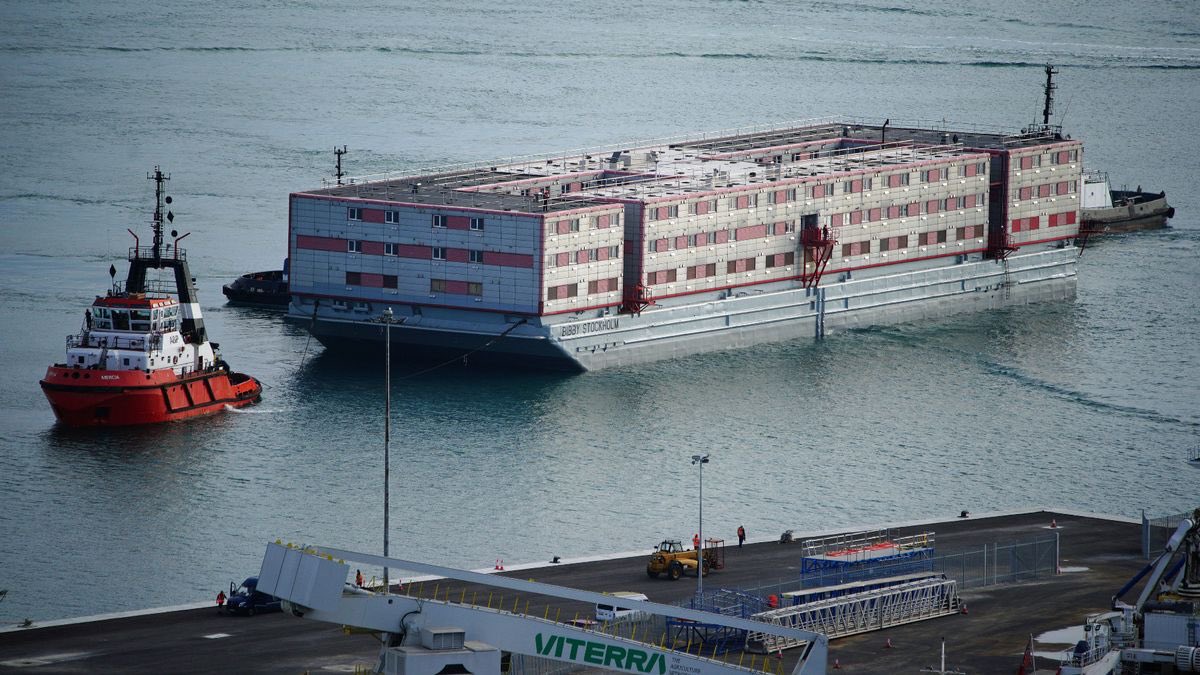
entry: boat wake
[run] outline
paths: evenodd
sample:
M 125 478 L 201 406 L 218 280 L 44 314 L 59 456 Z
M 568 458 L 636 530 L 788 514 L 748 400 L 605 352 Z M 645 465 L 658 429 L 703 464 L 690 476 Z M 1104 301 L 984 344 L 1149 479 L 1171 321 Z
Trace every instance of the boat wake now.
M 258 406 L 251 408 L 246 407 L 238 408 L 226 403 L 225 410 L 227 412 L 242 414 L 272 414 L 284 412 L 282 409 L 276 410 L 264 409 Z

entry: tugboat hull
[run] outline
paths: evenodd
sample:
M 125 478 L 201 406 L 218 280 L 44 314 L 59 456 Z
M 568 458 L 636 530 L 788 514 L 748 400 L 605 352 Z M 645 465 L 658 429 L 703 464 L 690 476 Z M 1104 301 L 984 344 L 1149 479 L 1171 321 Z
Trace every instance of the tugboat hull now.
M 258 403 L 263 386 L 255 379 L 242 373 L 234 373 L 220 368 L 179 377 L 171 371 L 118 371 L 74 368 L 56 365 L 50 367 L 40 384 L 59 422 L 68 427 L 125 426 L 184 420 L 223 411 L 227 406 L 238 408 Z

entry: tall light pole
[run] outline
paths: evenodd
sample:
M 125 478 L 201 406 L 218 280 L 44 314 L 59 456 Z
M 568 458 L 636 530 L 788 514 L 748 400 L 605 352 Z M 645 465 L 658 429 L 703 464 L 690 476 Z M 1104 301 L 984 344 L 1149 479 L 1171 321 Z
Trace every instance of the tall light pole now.
M 390 336 L 393 313 L 392 308 L 386 307 L 383 313 L 383 318 L 385 325 L 385 419 L 384 470 L 383 557 L 388 558 L 389 512 L 390 450 Z M 384 594 L 390 594 L 389 575 L 389 569 L 385 565 L 383 572 Z
M 703 510 L 703 465 L 709 462 L 709 454 L 701 455 L 697 454 L 692 456 L 692 465 L 699 465 L 699 529 L 698 533 L 699 543 L 697 549 L 697 598 L 702 600 L 703 590 L 704 559 Z

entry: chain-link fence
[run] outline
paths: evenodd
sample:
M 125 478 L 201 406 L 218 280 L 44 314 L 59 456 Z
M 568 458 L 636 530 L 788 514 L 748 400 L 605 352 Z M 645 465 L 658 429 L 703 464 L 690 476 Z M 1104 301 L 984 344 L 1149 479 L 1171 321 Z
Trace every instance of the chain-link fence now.
M 1178 527 L 1181 521 L 1186 518 L 1191 519 L 1195 522 L 1200 518 L 1200 508 L 1194 511 L 1148 519 L 1143 512 L 1142 521 L 1142 551 L 1144 558 L 1149 559 L 1158 555 L 1165 547 L 1169 539 Z

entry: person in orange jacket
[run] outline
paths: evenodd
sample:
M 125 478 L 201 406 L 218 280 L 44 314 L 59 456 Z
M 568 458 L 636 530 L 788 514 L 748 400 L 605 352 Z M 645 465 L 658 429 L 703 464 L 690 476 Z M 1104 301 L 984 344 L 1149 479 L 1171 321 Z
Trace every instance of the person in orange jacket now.
M 693 541 L 694 549 L 699 549 L 700 543 L 700 538 L 698 533 L 695 533 L 693 537 Z
M 361 570 L 356 570 L 356 585 L 359 587 L 363 587 L 364 580 L 362 575 Z
M 741 548 L 746 538 L 744 526 L 740 525 L 737 529 L 738 543 L 739 548 Z
M 221 613 L 226 600 L 226 596 L 223 590 L 218 592 L 216 598 L 216 602 L 218 609 L 218 613 Z

